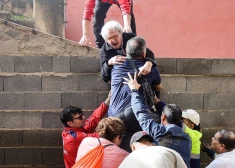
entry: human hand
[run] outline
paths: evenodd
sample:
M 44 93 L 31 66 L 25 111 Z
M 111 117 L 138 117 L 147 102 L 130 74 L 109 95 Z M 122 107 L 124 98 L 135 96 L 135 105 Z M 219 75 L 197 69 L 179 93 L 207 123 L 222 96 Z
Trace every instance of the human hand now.
M 108 65 L 111 66 L 112 66 L 116 64 L 121 64 L 126 61 L 127 58 L 124 56 L 116 55 L 118 56 L 115 56 L 110 59 L 109 58 Z
M 207 153 L 207 155 L 213 159 L 214 159 L 215 152 L 214 152 L 209 144 L 203 143 L 201 145 L 201 149 L 202 151 Z
M 82 36 L 82 37 L 79 42 L 80 45 L 83 46 L 92 45 L 91 39 L 87 36 Z
M 123 30 L 124 32 L 128 33 L 132 32 L 132 30 L 130 26 L 125 26 Z
M 151 71 L 152 66 L 152 62 L 148 61 L 145 61 L 147 62 L 143 65 L 145 66 L 140 67 L 139 70 L 138 76 L 145 75 L 149 74 Z
M 137 74 L 135 71 L 134 75 L 134 79 L 132 78 L 129 72 L 128 73 L 129 79 L 125 78 L 122 78 L 127 82 L 123 82 L 123 83 L 128 85 L 131 90 L 133 89 L 137 89 L 138 90 L 141 86 L 137 81 Z
M 111 97 L 111 89 L 110 91 L 107 98 L 106 97 L 105 103 L 108 107 L 109 106 Z

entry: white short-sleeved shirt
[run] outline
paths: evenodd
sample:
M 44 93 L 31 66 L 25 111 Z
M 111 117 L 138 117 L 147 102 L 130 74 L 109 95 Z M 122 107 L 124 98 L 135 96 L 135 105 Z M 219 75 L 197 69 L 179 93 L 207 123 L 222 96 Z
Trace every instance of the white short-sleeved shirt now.
M 235 148 L 234 150 L 230 152 L 226 152 L 221 154 L 218 154 L 215 159 L 216 160 L 214 160 L 205 168 L 235 168 Z

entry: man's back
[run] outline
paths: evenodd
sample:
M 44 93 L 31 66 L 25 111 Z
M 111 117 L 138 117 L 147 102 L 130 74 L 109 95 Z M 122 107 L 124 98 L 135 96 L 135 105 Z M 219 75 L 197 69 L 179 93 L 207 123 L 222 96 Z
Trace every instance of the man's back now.
M 131 107 L 131 92 L 128 86 L 124 84 L 123 85 L 124 79 L 122 78 L 128 78 L 128 71 L 133 77 L 134 71 L 129 63 L 128 59 L 121 65 L 115 65 L 112 70 L 111 89 L 112 93 L 109 110 L 108 113 L 109 116 L 114 116 L 124 111 L 126 108 Z M 148 75 L 144 76 L 147 80 L 149 84 L 154 85 L 158 85 L 162 82 L 161 81 L 160 75 L 157 67 L 153 67 L 151 71 Z M 145 61 L 141 59 L 133 59 L 133 61 L 137 68 L 138 68 L 144 65 Z M 140 87 L 140 92 L 142 95 L 142 91 Z
M 234 168 L 235 166 L 235 149 L 230 152 L 227 152 L 220 154 L 216 156 L 215 160 L 214 160 L 206 167 L 209 168 Z
M 148 146 L 139 149 L 139 148 L 134 151 L 123 161 L 119 167 L 120 168 L 130 168 L 128 167 L 142 168 L 146 167 L 151 168 L 161 167 L 162 168 L 187 168 L 187 167 L 182 158 L 177 152 L 168 148 L 159 146 Z

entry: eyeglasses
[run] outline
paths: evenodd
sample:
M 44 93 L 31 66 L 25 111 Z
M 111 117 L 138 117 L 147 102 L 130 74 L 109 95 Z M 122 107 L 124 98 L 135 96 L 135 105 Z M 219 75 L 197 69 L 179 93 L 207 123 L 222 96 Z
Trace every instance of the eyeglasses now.
M 115 34 L 117 35 L 114 35 L 110 37 L 107 38 L 107 41 L 109 41 L 113 39 L 117 40 L 116 39 L 118 38 L 119 34 Z
M 73 120 L 77 119 L 82 120 L 83 119 L 83 115 L 85 114 L 81 113 L 78 117 L 74 118 L 73 119 Z

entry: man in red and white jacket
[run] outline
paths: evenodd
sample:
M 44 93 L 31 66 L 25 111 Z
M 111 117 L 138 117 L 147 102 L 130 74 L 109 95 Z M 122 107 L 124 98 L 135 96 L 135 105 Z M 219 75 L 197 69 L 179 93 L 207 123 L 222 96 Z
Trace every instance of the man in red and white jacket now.
M 136 29 L 135 18 L 133 12 L 133 1 L 131 0 L 86 0 L 83 17 L 82 28 L 83 26 L 83 35 L 79 43 L 80 43 L 81 46 L 85 46 L 91 44 L 90 34 L 89 33 L 92 14 L 93 16 L 93 29 L 95 37 L 96 46 L 99 48 L 103 47 L 104 41 L 101 35 L 100 35 L 102 27 L 103 27 L 104 23 L 104 19 L 106 18 L 106 14 L 111 6 L 112 4 L 116 4 L 121 10 L 123 16 L 124 26 L 124 32 L 132 32 L 136 34 Z
M 106 114 L 107 113 L 110 100 L 110 94 L 107 99 L 98 107 L 88 119 L 85 117 L 81 108 L 73 106 L 68 106 L 63 109 L 60 117 L 61 121 L 64 125 L 64 130 L 62 131 L 63 145 L 63 149 L 64 163 L 66 167 L 66 168 L 70 168 L 75 164 L 75 160 L 77 155 L 78 148 L 82 140 L 87 137 L 99 137 L 98 133 L 94 133 L 94 131 L 99 122 Z

